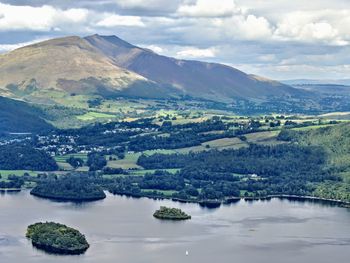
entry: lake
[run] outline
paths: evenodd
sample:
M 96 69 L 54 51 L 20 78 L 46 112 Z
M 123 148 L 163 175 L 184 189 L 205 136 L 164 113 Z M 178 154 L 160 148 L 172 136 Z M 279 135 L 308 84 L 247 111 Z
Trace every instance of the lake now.
M 7 263 L 50 263 L 67 262 L 90 263 L 184 263 L 188 262 L 195 263 L 232 263 L 236 262 L 253 263 L 308 263 L 313 262 L 322 263 L 337 262 L 342 263 L 349 262 L 350 254 L 350 210 L 318 203 L 289 201 L 277 199 L 249 202 L 243 200 L 230 205 L 224 205 L 216 209 L 203 208 L 195 204 L 173 202 L 169 200 L 135 199 L 108 194 L 106 199 L 96 202 L 80 204 L 56 202 L 31 196 L 28 191 L 0 194 L 0 262 Z M 72 226 L 85 234 L 91 246 L 85 254 L 78 256 L 60 256 L 47 254 L 32 247 L 31 242 L 24 237 L 27 226 L 38 221 L 54 221 Z M 192 215 L 192 220 L 180 222 L 157 221 L 151 214 L 162 205 L 177 207 Z

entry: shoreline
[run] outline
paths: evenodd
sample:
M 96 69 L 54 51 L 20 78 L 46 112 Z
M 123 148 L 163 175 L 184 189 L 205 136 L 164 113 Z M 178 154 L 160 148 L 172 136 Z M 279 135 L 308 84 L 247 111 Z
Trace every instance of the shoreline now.
M 13 192 L 19 192 L 23 189 L 19 188 L 0 188 L 0 193 Z
M 302 202 L 303 201 L 310 201 L 321 202 L 336 205 L 340 207 L 346 208 L 350 208 L 350 202 L 335 199 L 331 199 L 311 196 L 303 196 L 282 194 L 276 195 L 271 195 L 259 197 L 228 197 L 223 200 L 201 200 L 185 199 L 177 198 L 162 196 L 148 196 L 150 195 L 145 196 L 139 195 L 135 196 L 131 194 L 127 194 L 109 193 L 113 195 L 125 196 L 135 198 L 148 198 L 156 200 L 171 200 L 176 202 L 189 203 L 195 203 L 201 206 L 211 208 L 215 208 L 226 204 L 230 204 L 241 201 L 241 200 L 248 201 L 270 200 L 275 198 L 284 199 L 294 200 Z
M 63 249 L 58 247 L 54 247 L 54 246 L 37 243 L 32 241 L 32 245 L 37 249 L 41 250 L 49 254 L 62 255 L 80 255 L 85 253 L 89 247 L 71 250 L 67 249 Z
M 109 194 L 114 195 L 125 196 L 135 198 L 148 198 L 156 200 L 171 200 L 176 202 L 189 203 L 195 203 L 205 207 L 218 207 L 221 205 L 234 203 L 242 200 L 247 201 L 258 201 L 269 200 L 274 198 L 287 199 L 301 201 L 309 201 L 322 202 L 339 206 L 339 207 L 350 208 L 350 202 L 341 200 L 333 199 L 311 196 L 303 196 L 284 194 L 271 195 L 259 197 L 239 197 L 231 196 L 233 197 L 228 197 L 222 200 L 200 200 L 186 199 L 176 198 L 164 196 L 154 196 L 146 195 L 144 196 L 140 195 L 124 194 L 114 193 L 107 191 Z M 71 202 L 75 202 L 79 203 L 84 202 L 88 202 L 102 200 L 106 198 L 106 196 L 97 198 L 77 199 L 53 197 L 48 196 L 30 192 L 30 194 L 36 197 L 54 200 L 54 201 Z M 0 189 L 0 193 L 13 192 L 19 192 L 23 189 Z

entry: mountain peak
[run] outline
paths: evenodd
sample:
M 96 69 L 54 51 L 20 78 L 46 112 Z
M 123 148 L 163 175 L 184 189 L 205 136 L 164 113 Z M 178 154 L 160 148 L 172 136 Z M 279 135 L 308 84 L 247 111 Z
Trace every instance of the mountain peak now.
M 68 36 L 64 37 L 56 38 L 44 41 L 27 46 L 28 47 L 33 47 L 50 46 L 58 46 L 69 45 L 80 44 L 84 43 L 84 41 L 81 37 L 77 36 Z
M 95 34 L 93 35 L 83 38 L 92 44 L 95 45 L 100 45 L 104 42 L 107 42 L 116 46 L 127 48 L 137 48 L 137 47 L 118 37 L 114 35 L 102 36 L 104 35 Z

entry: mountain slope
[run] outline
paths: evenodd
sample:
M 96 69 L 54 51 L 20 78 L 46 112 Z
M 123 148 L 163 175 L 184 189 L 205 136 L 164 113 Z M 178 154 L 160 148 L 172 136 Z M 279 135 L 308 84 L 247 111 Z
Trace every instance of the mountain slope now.
M 141 83 L 145 86 L 158 86 L 153 83 L 148 81 L 143 77 L 135 73 L 119 67 L 106 56 L 100 54 L 96 48 L 91 45 L 85 40 L 81 38 L 72 36 L 45 41 L 40 43 L 20 48 L 9 53 L 0 56 L 0 85 L 4 95 L 13 95 L 21 97 L 31 95 L 35 96 L 37 92 L 41 92 L 45 90 L 64 92 L 73 94 L 96 94 L 106 96 L 130 87 L 135 87 Z
M 278 82 L 247 74 L 231 67 L 219 64 L 194 61 L 180 60 L 159 55 L 147 49 L 137 47 L 114 36 L 104 36 L 95 35 L 83 38 L 74 36 L 54 39 L 21 48 L 0 56 L 0 95 L 17 98 L 24 98 L 29 101 L 52 102 L 59 102 L 57 96 L 98 96 L 109 98 L 120 96 L 150 98 L 168 98 L 186 95 L 196 98 L 230 102 L 234 99 L 249 99 L 267 101 L 273 98 L 286 98 L 302 96 L 304 91 L 296 89 Z
M 299 96 L 302 92 L 283 84 L 256 76 L 250 75 L 231 67 L 219 64 L 185 60 L 181 60 L 159 55 L 147 49 L 140 48 L 132 45 L 114 36 L 104 36 L 94 35 L 85 38 L 88 42 L 113 60 L 119 66 L 130 70 L 158 83 L 171 85 L 192 96 L 213 99 L 212 100 L 234 98 L 267 98 L 272 96 L 281 97 Z
M 4 134 L 9 133 L 37 133 L 48 131 L 54 128 L 44 120 L 41 116 L 42 114 L 39 109 L 35 108 L 28 104 L 24 102 L 8 99 L 9 98 L 0 97 L 0 133 Z

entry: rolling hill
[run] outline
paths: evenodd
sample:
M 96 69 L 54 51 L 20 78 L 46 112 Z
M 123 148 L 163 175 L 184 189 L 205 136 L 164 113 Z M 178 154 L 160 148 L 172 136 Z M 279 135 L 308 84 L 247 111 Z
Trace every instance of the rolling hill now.
M 230 102 L 234 99 L 242 99 L 266 101 L 272 98 L 288 98 L 302 96 L 305 92 L 277 82 L 260 77 L 247 74 L 234 68 L 225 65 L 195 61 L 181 60 L 159 55 L 149 50 L 135 46 L 115 36 L 104 36 L 94 35 L 83 38 L 75 36 L 54 39 L 23 47 L 0 56 L 0 95 L 15 98 L 23 98 L 29 101 L 46 103 L 57 102 L 57 96 L 74 96 L 78 95 L 91 96 L 100 96 L 104 98 L 111 98 L 120 96 L 146 98 L 180 98 L 185 95 L 195 98 L 224 102 Z

